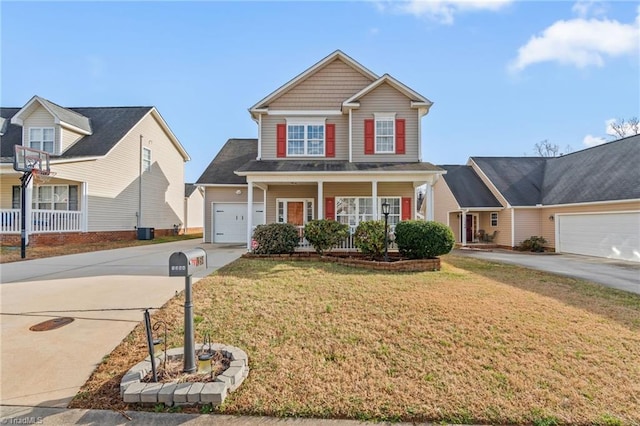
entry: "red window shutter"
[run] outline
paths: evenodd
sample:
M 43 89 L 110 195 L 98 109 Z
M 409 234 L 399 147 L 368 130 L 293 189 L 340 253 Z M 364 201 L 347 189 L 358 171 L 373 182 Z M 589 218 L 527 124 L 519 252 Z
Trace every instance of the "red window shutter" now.
M 364 119 L 364 136 L 365 154 L 374 154 L 375 139 L 374 124 L 374 119 Z
M 409 197 L 402 197 L 402 220 L 411 220 L 412 216 L 412 199 Z
M 333 197 L 328 197 L 326 198 L 325 199 L 325 219 L 334 220 L 335 220 L 335 198 Z
M 277 124 L 277 130 L 276 134 L 277 138 L 277 157 L 286 157 L 286 124 Z
M 396 119 L 395 124 L 396 130 L 395 128 L 396 138 L 396 154 L 405 154 L 405 119 Z
M 335 124 L 326 124 L 326 157 L 335 157 Z

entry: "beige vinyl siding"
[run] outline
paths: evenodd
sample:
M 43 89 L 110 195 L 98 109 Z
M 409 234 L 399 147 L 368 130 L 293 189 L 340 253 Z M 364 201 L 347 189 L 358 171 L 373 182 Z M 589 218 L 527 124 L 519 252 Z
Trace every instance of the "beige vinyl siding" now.
M 69 148 L 83 137 L 83 135 L 72 130 L 60 127 L 59 131 L 61 135 L 60 139 L 61 143 L 60 152 L 63 153 Z
M 55 124 L 54 117 L 42 106 L 38 105 L 28 117 L 24 119 L 22 128 L 23 146 L 29 147 L 29 128 L 54 128 L 54 153 L 60 153 L 60 126 Z
M 231 187 L 205 187 L 204 206 L 204 230 L 203 234 L 205 242 L 211 243 L 212 228 L 212 203 L 218 202 L 237 203 L 248 203 L 247 192 L 247 186 L 233 186 Z M 264 194 L 263 190 L 254 187 L 253 199 L 254 203 L 263 202 Z M 237 189 L 241 190 L 241 194 L 236 194 Z
M 352 128 L 353 162 L 402 162 L 419 160 L 418 151 L 419 138 L 418 133 L 418 115 L 415 109 L 411 109 L 411 100 L 390 85 L 386 83 L 381 85 L 360 99 L 360 107 L 352 111 Z M 375 113 L 396 113 L 396 119 L 405 119 L 405 154 L 401 155 L 391 154 L 382 154 L 364 155 L 364 119 L 373 119 Z
M 143 146 L 151 149 L 152 168 L 142 175 L 142 215 L 140 223 L 142 227 L 152 227 L 160 229 L 172 229 L 175 224 L 184 223 L 184 160 L 154 117 L 149 113 L 105 157 L 97 160 L 58 164 L 53 168 L 60 176 L 80 182 L 86 181 L 88 185 L 89 199 L 89 215 L 88 226 L 90 231 L 131 230 L 136 228 L 139 199 L 139 179 L 141 157 L 140 135 L 143 135 Z
M 336 160 L 348 160 L 349 156 L 349 148 L 348 115 L 338 116 L 330 116 L 326 118 L 325 124 L 335 124 L 335 157 L 330 158 L 324 157 L 290 157 L 278 158 L 276 150 L 276 128 L 277 124 L 286 124 L 286 117 L 269 115 L 262 115 L 262 130 L 261 134 L 262 152 L 262 160 L 303 160 L 308 158 L 315 160 L 321 159 Z M 302 117 L 296 117 L 297 120 Z
M 198 188 L 188 197 L 186 197 L 185 204 L 185 211 L 184 215 L 185 219 L 183 226 L 184 230 L 203 228 L 203 219 L 204 197 Z
M 515 221 L 516 225 L 515 230 L 515 246 L 519 245 L 522 241 L 534 236 L 540 236 L 542 232 L 541 213 L 541 209 L 515 209 Z
M 369 85 L 373 81 L 345 63 L 337 57 L 335 60 L 327 64 L 271 102 L 268 106 L 270 110 L 316 110 L 327 109 L 340 110 L 342 102 Z
M 448 185 L 444 179 L 439 179 L 433 187 L 434 211 L 434 221 L 448 225 L 453 228 L 457 228 L 457 222 L 450 222 L 451 218 L 450 213 L 459 210 L 459 206 Z M 423 213 L 426 217 L 426 200 L 423 207 Z

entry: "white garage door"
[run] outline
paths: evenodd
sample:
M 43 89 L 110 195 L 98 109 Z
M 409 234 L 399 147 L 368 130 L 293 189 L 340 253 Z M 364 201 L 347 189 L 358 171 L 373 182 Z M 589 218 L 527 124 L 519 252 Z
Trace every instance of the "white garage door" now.
M 247 203 L 212 203 L 212 218 L 213 222 L 212 227 L 213 232 L 212 241 L 216 243 L 247 243 Z M 264 223 L 264 209 L 262 203 L 254 203 L 253 216 L 253 225 L 256 226 Z
M 557 215 L 556 243 L 558 252 L 570 253 L 640 262 L 640 212 L 632 212 L 628 213 Z

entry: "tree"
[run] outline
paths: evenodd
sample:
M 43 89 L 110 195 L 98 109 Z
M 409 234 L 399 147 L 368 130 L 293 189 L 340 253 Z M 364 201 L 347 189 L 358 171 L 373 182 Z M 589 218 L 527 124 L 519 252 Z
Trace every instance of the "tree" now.
M 623 119 L 618 119 L 614 121 L 609 122 L 609 129 L 608 133 L 615 137 L 621 138 L 634 135 L 640 134 L 640 120 L 636 117 L 630 117 L 627 122 Z
M 559 145 L 550 143 L 547 139 L 539 142 L 534 145 L 534 154 L 541 157 L 554 157 L 558 156 L 559 150 Z

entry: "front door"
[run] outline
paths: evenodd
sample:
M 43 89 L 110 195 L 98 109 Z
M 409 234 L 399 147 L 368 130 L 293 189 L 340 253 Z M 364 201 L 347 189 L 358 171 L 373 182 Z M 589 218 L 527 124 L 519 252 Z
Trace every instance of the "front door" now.
M 287 222 L 296 226 L 304 226 L 304 202 L 295 202 L 289 201 L 287 204 Z
M 473 240 L 474 232 L 473 219 L 473 215 L 466 215 L 466 241 L 468 242 L 472 242 Z

